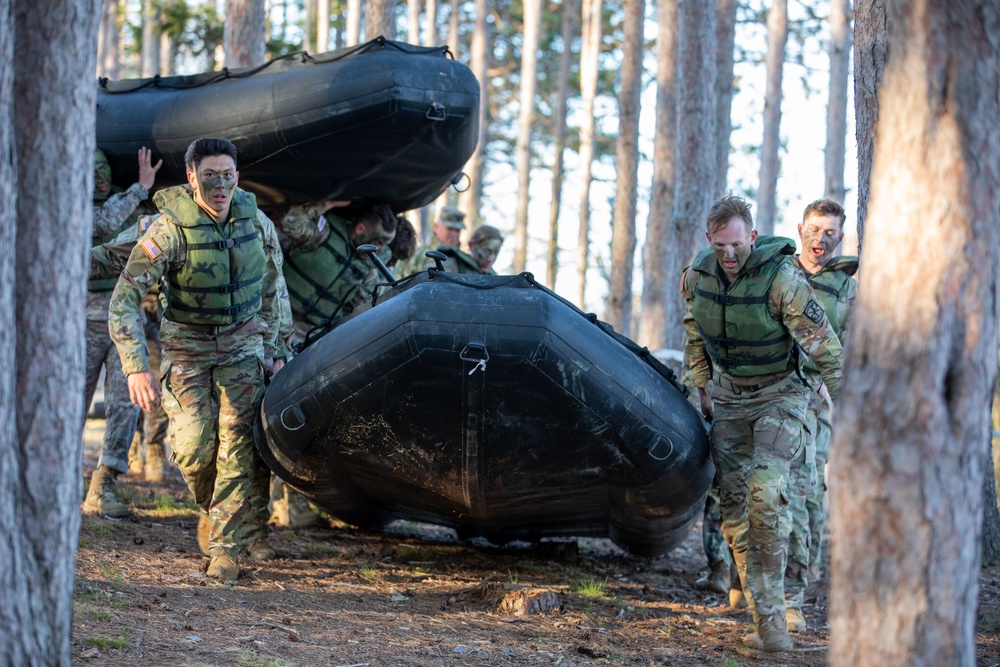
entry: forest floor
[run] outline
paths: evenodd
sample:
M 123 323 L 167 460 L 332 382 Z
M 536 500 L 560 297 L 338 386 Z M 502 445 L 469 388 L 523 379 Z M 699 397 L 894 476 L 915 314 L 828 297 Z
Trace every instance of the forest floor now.
M 84 515 L 79 538 L 72 644 L 74 663 L 80 665 L 164 665 L 273 667 L 340 666 L 586 665 L 760 667 L 825 665 L 828 642 L 826 577 L 808 590 L 805 611 L 809 629 L 795 636 L 796 650 L 770 655 L 744 648 L 740 642 L 749 622 L 749 612 L 729 609 L 727 597 L 698 589 L 707 569 L 698 525 L 683 545 L 668 555 L 653 560 L 631 557 L 607 540 L 589 539 L 494 546 L 479 540 L 464 543 L 449 529 L 397 521 L 384 533 L 364 532 L 334 521 L 329 528 L 298 531 L 272 528 L 270 540 L 280 558 L 262 565 L 242 558 L 243 571 L 237 583 L 225 584 L 205 577 L 208 561 L 196 544 L 197 509 L 175 468 L 164 482 L 155 484 L 124 476 L 119 480 L 135 513 L 124 521 Z M 1000 665 L 1000 568 L 984 568 L 981 579 L 977 664 Z M 91 419 L 85 431 L 84 470 L 93 471 L 105 422 Z

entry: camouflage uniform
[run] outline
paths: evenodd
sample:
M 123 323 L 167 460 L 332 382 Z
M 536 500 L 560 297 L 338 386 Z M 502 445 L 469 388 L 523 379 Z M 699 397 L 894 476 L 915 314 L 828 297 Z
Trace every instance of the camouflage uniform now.
M 109 325 L 126 374 L 149 371 L 141 319 L 142 298 L 163 278 L 169 285 L 160 337 L 164 359 L 160 370 L 163 408 L 169 417 L 174 459 L 200 507 L 208 514 L 210 525 L 209 543 L 212 556 L 227 554 L 235 558 L 241 546 L 249 545 L 266 537 L 267 470 L 256 449 L 251 432 L 264 385 L 263 359 L 283 356 L 279 348 L 281 251 L 272 223 L 257 208 L 254 196 L 236 188 L 227 222 L 217 224 L 196 204 L 191 186 L 179 186 L 158 192 L 153 201 L 164 214 L 155 219 L 133 248 L 111 302 Z M 235 277 L 235 283 L 215 284 Z M 221 300 L 232 305 L 216 307 Z
M 801 479 L 803 493 L 798 493 L 790 509 L 793 515 L 793 524 L 789 547 L 789 570 L 786 574 L 786 588 L 790 605 L 801 606 L 805 587 L 818 577 L 821 560 L 822 542 L 825 520 L 824 502 L 826 489 L 824 472 L 829 453 L 831 434 L 830 407 L 817 391 L 810 392 L 809 410 L 810 432 L 814 436 L 807 444 L 807 456 L 814 460 L 812 479 Z M 823 305 L 831 326 L 842 342 L 848 328 L 850 315 L 856 297 L 857 281 L 852 277 L 858 269 L 858 257 L 834 257 L 815 274 L 809 274 L 796 257 L 795 264 L 807 278 L 819 302 Z M 816 365 L 809 360 L 804 367 L 805 378 L 811 387 L 820 387 L 822 377 Z
M 152 477 L 156 481 L 162 480 L 165 451 L 169 420 L 161 404 L 150 411 L 144 412 L 129 455 L 130 463 L 135 459 L 139 471 L 142 471 L 144 459 L 148 482 Z M 144 332 L 151 370 L 158 378 L 161 362 L 161 347 L 159 339 L 161 312 L 158 293 L 151 293 L 143 300 L 143 309 L 145 317 Z
M 111 339 L 108 330 L 108 308 L 116 281 L 114 277 L 90 280 L 87 297 L 86 352 L 86 405 L 90 406 L 103 365 L 105 372 L 105 413 L 107 418 L 99 464 L 121 473 L 128 471 L 128 451 L 140 411 L 130 400 L 128 387 L 118 354 L 113 352 Z M 134 212 L 148 195 L 146 188 L 136 182 L 124 192 L 113 195 L 104 202 L 94 201 L 93 241 L 95 245 L 103 242 L 134 222 Z
M 788 512 L 790 473 L 803 462 L 809 388 L 797 377 L 795 343 L 816 361 L 831 393 L 836 396 L 841 370 L 841 347 L 809 285 L 788 259 L 795 246 L 789 239 L 760 236 L 739 276 L 729 285 L 711 248 L 700 252 L 684 276 L 686 359 L 695 387 L 706 388 L 714 404 L 714 418 L 710 434 L 719 485 L 723 532 L 733 551 L 743 588 L 747 592 L 755 626 L 772 615 L 785 613 L 784 580 L 790 523 Z

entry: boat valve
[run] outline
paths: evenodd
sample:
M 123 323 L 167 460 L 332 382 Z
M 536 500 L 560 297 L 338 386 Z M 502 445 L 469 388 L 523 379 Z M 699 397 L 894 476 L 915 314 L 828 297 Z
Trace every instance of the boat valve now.
M 386 279 L 394 287 L 398 284 L 393 274 L 378 255 L 379 248 L 372 244 L 363 244 L 356 249 L 359 254 L 368 254 L 370 261 L 374 264 L 376 268 Z
M 435 250 L 430 250 L 425 252 L 425 256 L 434 260 L 436 270 L 441 271 L 445 271 L 444 263 L 447 259 L 447 256 L 442 252 Z

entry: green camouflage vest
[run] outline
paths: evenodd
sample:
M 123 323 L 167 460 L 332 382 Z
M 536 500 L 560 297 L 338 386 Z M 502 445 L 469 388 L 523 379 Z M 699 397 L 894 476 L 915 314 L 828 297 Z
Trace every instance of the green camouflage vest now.
M 749 377 L 778 373 L 788 369 L 793 347 L 789 334 L 781 322 L 772 317 L 767 307 L 769 289 L 780 268 L 795 251 L 794 242 L 783 237 L 761 236 L 756 239 L 753 252 L 739 277 L 726 288 L 720 276 L 721 269 L 711 247 L 701 251 L 690 268 L 698 273 L 692 306 L 692 314 L 714 367 L 730 376 Z
M 857 256 L 839 256 L 833 258 L 815 274 L 811 275 L 805 274 L 817 298 L 823 306 L 833 331 L 840 337 L 841 329 L 840 313 L 837 305 L 846 298 L 851 278 L 857 271 L 859 263 Z M 811 360 L 807 360 L 805 368 L 811 371 L 820 372 Z
M 92 239 L 92 245 L 97 246 L 111 241 L 119 234 L 126 229 L 137 222 L 138 217 L 135 211 L 122 223 L 122 225 L 111 233 L 102 237 L 94 236 Z M 109 291 L 113 290 L 116 285 L 118 280 L 118 276 L 111 276 L 103 278 L 88 279 L 88 290 L 96 292 Z M 94 200 L 93 205 L 96 208 L 102 206 L 106 200 Z
M 237 189 L 231 205 L 229 220 L 221 227 L 200 208 L 187 188 L 173 188 L 157 193 L 154 198 L 156 205 L 182 232 L 186 246 L 186 261 L 180 270 L 169 274 L 169 295 L 164 317 L 172 321 L 187 324 L 223 326 L 243 321 L 260 311 L 266 259 L 263 243 L 255 224 L 257 212 L 255 195 Z
M 330 231 L 325 240 L 314 250 L 290 253 L 285 259 L 283 272 L 287 286 L 294 319 L 316 325 L 325 323 L 336 311 L 340 317 L 353 311 L 357 290 L 350 291 L 355 285 L 359 290 L 369 276 L 367 259 L 356 253 L 351 245 L 347 231 L 349 223 L 341 218 L 326 214 Z

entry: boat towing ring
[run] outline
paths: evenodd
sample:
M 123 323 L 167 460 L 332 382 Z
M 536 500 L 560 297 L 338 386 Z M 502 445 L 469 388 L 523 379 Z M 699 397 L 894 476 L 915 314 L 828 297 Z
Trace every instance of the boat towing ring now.
M 297 431 L 304 427 L 306 422 L 305 416 L 301 409 L 298 405 L 293 405 L 282 410 L 280 417 L 280 421 L 283 427 L 289 431 Z

